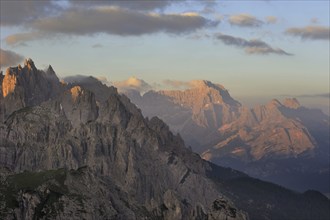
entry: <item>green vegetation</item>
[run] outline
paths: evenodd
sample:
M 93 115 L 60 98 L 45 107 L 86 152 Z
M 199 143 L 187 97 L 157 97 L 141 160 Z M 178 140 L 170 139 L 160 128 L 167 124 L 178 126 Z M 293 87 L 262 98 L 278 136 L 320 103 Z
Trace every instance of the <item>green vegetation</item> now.
M 28 192 L 37 195 L 41 201 L 36 208 L 36 215 L 40 217 L 41 216 L 47 215 L 53 213 L 58 209 L 64 207 L 55 207 L 55 204 L 63 194 L 67 194 L 68 190 L 64 183 L 67 173 L 66 169 L 59 169 L 57 170 L 51 170 L 39 172 L 25 172 L 8 176 L 6 180 L 0 183 L 0 201 L 3 201 L 4 209 L 7 210 L 0 209 L 0 216 L 2 212 L 4 212 L 19 207 L 19 196 L 23 193 Z M 37 189 L 43 185 L 45 185 L 45 192 Z
M 44 183 L 45 183 L 50 180 L 55 180 L 61 187 L 61 190 L 65 190 L 62 187 L 63 186 L 64 188 L 64 181 L 66 177 L 66 170 L 62 169 L 57 169 L 59 170 L 51 170 L 39 172 L 25 172 L 21 173 L 11 176 L 7 179 L 7 181 L 10 185 L 16 189 L 20 189 L 33 190 Z

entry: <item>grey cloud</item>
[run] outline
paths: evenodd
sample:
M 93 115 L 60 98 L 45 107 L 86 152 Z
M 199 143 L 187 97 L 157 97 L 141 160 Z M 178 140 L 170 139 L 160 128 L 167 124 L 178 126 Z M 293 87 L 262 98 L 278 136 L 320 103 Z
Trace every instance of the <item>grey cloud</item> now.
M 318 18 L 314 17 L 310 19 L 310 22 L 314 24 L 320 23 L 319 22 Z
M 86 84 L 92 84 L 99 81 L 100 82 L 108 86 L 112 86 L 112 84 L 105 76 L 101 76 L 97 77 L 84 75 L 74 75 L 70 76 L 67 76 L 61 79 L 67 83 L 71 83 L 76 84 L 74 83 Z
M 293 55 L 289 53 L 288 53 L 283 50 L 279 48 L 274 48 L 269 45 L 263 41 L 257 39 L 247 40 L 242 38 L 230 36 L 231 35 L 218 34 L 217 36 L 216 34 L 216 39 L 221 40 L 224 44 L 229 45 L 235 46 L 240 48 L 244 48 L 246 53 L 251 54 L 269 54 L 288 55 Z
M 65 7 L 57 2 L 49 0 L 43 1 L 1 1 L 1 25 L 15 25 L 22 26 L 31 31 L 26 33 L 19 33 L 8 36 L 4 39 L 7 44 L 13 46 L 18 46 L 25 45 L 25 42 L 43 39 L 53 39 L 57 37 L 74 36 L 88 36 L 100 33 L 110 34 L 124 36 L 137 36 L 162 32 L 177 35 L 190 32 L 207 27 L 215 27 L 220 22 L 210 20 L 196 13 L 168 14 L 149 12 L 153 9 L 158 9 L 163 8 L 173 3 L 178 4 L 178 1 L 171 0 L 157 1 L 140 1 L 136 0 L 128 1 L 69 1 L 69 5 Z M 138 10 L 134 7 L 141 7 L 145 9 Z
M 8 1 L 0 1 L 0 26 L 18 25 L 22 25 L 23 23 L 31 21 L 46 15 L 48 15 L 57 10 L 58 8 L 51 0 L 35 1 L 30 1 L 14 0 Z
M 83 82 L 88 80 L 91 76 L 83 75 L 74 75 L 70 76 L 67 76 L 62 79 L 67 83 L 78 83 Z
M 4 50 L 0 48 L 0 69 L 1 69 L 5 67 L 16 65 L 24 60 L 24 57 L 12 51 L 6 50 Z
M 285 33 L 290 35 L 300 37 L 301 39 L 320 40 L 329 40 L 330 38 L 330 31 L 329 27 L 323 26 L 305 26 L 307 27 L 297 28 L 290 28 L 285 31 Z
M 50 33 L 60 33 L 76 35 L 88 35 L 96 33 L 105 33 L 126 36 L 148 34 L 162 31 L 175 34 L 178 34 L 191 31 L 208 26 L 213 26 L 217 24 L 197 14 L 168 14 L 142 13 L 119 8 L 107 7 L 106 8 L 88 9 L 72 9 L 64 12 L 56 17 L 51 17 L 38 20 L 33 23 L 32 27 L 38 30 Z
M 113 6 L 114 6 L 131 9 L 136 10 L 147 11 L 157 9 L 163 9 L 172 4 L 173 3 L 177 2 L 179 1 L 173 0 L 160 0 L 162 1 L 138 0 L 123 1 L 115 0 L 110 0 L 104 1 L 106 0 L 99 1 L 83 0 L 71 0 L 70 2 L 73 6 L 92 7 Z
M 234 25 L 244 27 L 261 27 L 259 26 L 263 25 L 263 21 L 260 20 L 253 16 L 249 14 L 237 14 L 239 15 L 234 15 L 230 16 L 228 20 L 231 25 Z
M 102 48 L 103 46 L 104 45 L 98 43 L 93 45 L 92 44 L 92 48 Z
M 190 36 L 188 36 L 188 39 L 198 40 L 206 38 L 210 38 L 211 36 L 209 34 L 205 33 L 196 33 Z
M 125 9 L 109 7 L 102 8 L 84 9 L 70 9 L 55 17 L 50 17 L 37 20 L 31 23 L 29 27 L 36 31 L 29 33 L 20 33 L 11 35 L 6 38 L 5 41 L 8 45 L 17 45 L 28 41 L 48 38 L 46 39 L 67 35 L 91 35 L 99 33 L 104 33 L 125 36 L 137 36 L 145 34 L 150 34 L 160 32 L 165 32 L 173 34 L 179 34 L 191 32 L 205 27 L 216 26 L 218 22 L 211 21 L 195 13 L 173 14 L 163 14 L 135 12 Z
M 269 24 L 273 24 L 277 23 L 277 17 L 273 16 L 268 16 L 265 18 L 267 23 Z

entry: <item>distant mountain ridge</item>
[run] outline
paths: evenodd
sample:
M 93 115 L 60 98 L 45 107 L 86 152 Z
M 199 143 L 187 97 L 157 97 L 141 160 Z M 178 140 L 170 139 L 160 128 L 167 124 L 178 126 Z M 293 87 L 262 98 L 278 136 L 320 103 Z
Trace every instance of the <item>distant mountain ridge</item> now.
M 285 176 L 289 175 L 285 167 L 277 166 L 272 163 L 287 164 L 282 161 L 292 158 L 300 161 L 291 168 L 298 176 L 305 172 L 318 173 L 322 169 L 322 177 L 325 183 L 318 187 L 317 184 L 297 186 L 305 181 L 300 180 L 296 183 L 286 182 L 279 175 L 277 182 L 296 189 L 302 190 L 313 186 L 326 192 L 330 191 L 329 187 L 324 187 L 330 182 L 328 177 L 329 171 L 328 167 L 329 161 L 329 117 L 319 110 L 309 109 L 301 106 L 296 98 L 287 98 L 282 103 L 275 99 L 264 105 L 259 105 L 250 109 L 232 98 L 226 89 L 221 85 L 202 80 L 194 82 L 196 86 L 185 90 L 150 91 L 142 95 L 133 91 L 126 93 L 129 98 L 142 109 L 143 114 L 148 117 L 157 116 L 165 121 L 173 132 L 180 133 L 187 144 L 195 151 L 200 153 L 204 159 L 209 160 L 222 165 L 234 167 L 257 177 L 273 179 L 274 172 L 283 172 Z M 302 168 L 300 160 L 316 160 L 319 166 L 311 168 Z M 270 160 L 273 165 L 266 165 Z M 274 165 L 279 171 L 273 170 Z M 310 178 L 308 173 L 306 179 Z M 263 167 L 261 172 L 259 167 Z

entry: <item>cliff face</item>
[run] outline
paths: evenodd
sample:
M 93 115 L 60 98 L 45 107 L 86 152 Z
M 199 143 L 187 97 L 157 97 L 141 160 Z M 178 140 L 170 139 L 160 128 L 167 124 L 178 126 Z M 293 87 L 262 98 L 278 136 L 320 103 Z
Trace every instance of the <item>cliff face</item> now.
M 192 83 L 194 87 L 185 91 L 160 91 L 159 94 L 169 97 L 172 102 L 181 105 L 192 110 L 192 117 L 195 122 L 200 126 L 205 127 L 216 128 L 222 125 L 230 122 L 236 119 L 238 115 L 238 108 L 242 105 L 232 98 L 224 87 L 220 85 L 215 85 L 208 81 L 193 81 Z
M 277 100 L 273 100 L 265 105 L 258 106 L 250 110 L 245 108 L 240 109 L 240 117 L 236 120 L 219 128 L 219 132 L 223 138 L 211 149 L 204 152 L 204 157 L 209 160 L 213 157 L 225 157 L 229 156 L 237 158 L 242 157 L 242 159 L 247 161 L 250 160 L 254 161 L 269 158 L 288 158 L 300 156 L 301 154 L 308 155 L 313 155 L 315 148 L 318 145 L 307 129 L 300 121 L 286 117 L 282 112 L 282 108 L 287 108 Z
M 248 203 L 239 203 L 237 199 L 244 195 L 239 189 L 231 187 L 231 182 L 246 178 L 251 181 L 256 181 L 242 173 L 229 169 L 218 167 L 204 160 L 185 147 L 180 135 L 173 135 L 166 124 L 157 118 L 145 119 L 138 108 L 126 97 L 118 94 L 115 88 L 107 88 L 107 95 L 98 95 L 85 87 L 77 84 L 67 84 L 60 93 L 46 100 L 40 98 L 38 103 L 32 103 L 27 107 L 16 109 L 0 125 L 0 215 L 5 219 L 28 219 L 35 218 L 64 219 L 68 218 L 79 219 L 208 219 L 248 219 L 248 216 L 255 216 L 260 213 L 267 218 L 279 210 L 284 211 L 278 215 L 284 219 L 297 218 L 302 219 L 306 213 L 320 219 L 315 213 L 322 213 L 319 217 L 329 217 L 324 207 L 330 203 L 318 194 L 315 200 L 320 203 L 319 209 L 309 206 L 308 199 L 288 190 L 279 189 L 285 196 L 272 200 L 268 198 L 277 186 L 261 182 L 261 186 L 266 184 L 263 199 L 268 201 L 277 209 L 268 209 L 259 203 L 263 203 L 254 187 L 249 185 L 244 191 L 254 202 Z M 286 198 L 294 206 L 301 203 L 304 208 L 304 212 L 291 214 L 285 205 Z M 261 207 L 258 213 L 254 209 L 257 204 Z M 16 89 L 11 94 L 15 95 Z
M 23 107 L 32 93 L 28 92 L 29 87 L 18 90 L 18 85 L 13 82 L 14 88 L 8 93 L 16 97 L 16 93 L 27 95 L 22 97 L 24 105 L 14 109 L 12 114 L 6 118 L 0 129 L 0 161 L 2 167 L 6 167 L 15 172 L 20 172 L 26 170 L 31 172 L 53 170 L 64 168 L 70 170 L 84 166 L 88 167 L 87 177 L 82 177 L 87 185 L 96 184 L 96 195 L 101 195 L 102 190 L 106 191 L 106 195 L 100 197 L 105 200 L 107 196 L 119 196 L 107 191 L 101 186 L 98 179 L 109 179 L 111 183 L 110 187 L 116 186 L 125 196 L 124 201 L 128 204 L 120 204 L 116 207 L 111 206 L 107 209 L 102 209 L 106 216 L 114 216 L 119 213 L 126 219 L 134 219 L 138 217 L 147 217 L 151 215 L 165 219 L 200 219 L 217 212 L 217 219 L 246 219 L 245 214 L 233 206 L 206 176 L 205 170 L 209 169 L 207 164 L 185 147 L 180 137 L 173 135 L 162 121 L 156 118 L 145 120 L 140 111 L 125 97 L 110 89 L 105 101 L 97 100 L 94 93 L 80 86 L 68 85 L 68 89 L 45 102 L 46 96 L 41 96 L 33 102 L 28 102 L 30 107 Z M 8 204 L 4 204 L 4 210 L 8 211 L 8 215 L 23 219 L 36 214 L 32 211 L 43 202 L 48 195 L 39 196 L 41 189 L 37 188 L 35 193 L 14 193 L 23 204 L 28 204 L 14 209 L 7 209 Z M 79 178 L 72 177 L 71 170 L 66 176 L 64 185 L 68 187 L 68 192 L 59 194 L 73 194 L 74 185 L 79 183 Z M 90 207 L 86 209 L 88 215 L 101 217 L 101 213 L 88 212 L 95 198 L 91 198 L 87 188 L 81 187 L 83 195 L 91 199 L 84 202 Z M 212 203 L 219 200 L 228 208 L 212 210 Z M 59 196 L 66 203 L 76 211 L 76 203 L 70 198 Z M 68 210 L 65 209 L 57 215 L 65 217 Z M 235 209 L 235 214 L 227 215 L 227 209 Z M 23 210 L 25 214 L 17 215 L 16 210 Z M 135 209 L 141 208 L 145 209 L 142 214 Z M 20 80 L 20 74 L 26 74 L 20 71 L 17 76 Z M 34 74 L 39 74 L 38 70 L 34 70 Z M 4 83 L 6 88 L 12 88 Z M 128 210 L 127 216 L 123 210 Z M 100 201 L 94 205 L 99 206 Z

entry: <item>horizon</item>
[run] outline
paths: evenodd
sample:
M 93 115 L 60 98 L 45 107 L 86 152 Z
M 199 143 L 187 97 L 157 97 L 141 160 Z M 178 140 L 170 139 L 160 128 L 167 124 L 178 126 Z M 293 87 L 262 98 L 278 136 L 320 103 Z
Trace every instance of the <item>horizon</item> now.
M 40 70 L 51 64 L 60 78 L 75 75 L 88 75 L 114 82 L 123 82 L 133 76 L 144 81 L 153 89 L 176 89 L 175 85 L 179 85 L 192 80 L 201 79 L 222 84 L 234 98 L 248 105 L 261 104 L 275 98 L 281 100 L 286 97 L 295 97 L 306 107 L 319 108 L 329 115 L 329 75 L 329 1 L 297 1 L 293 2 L 257 1 L 238 2 L 220 1 L 195 2 L 187 1 L 93 1 L 1 1 L 1 70 L 22 62 L 24 58 L 31 57 L 36 63 Z

